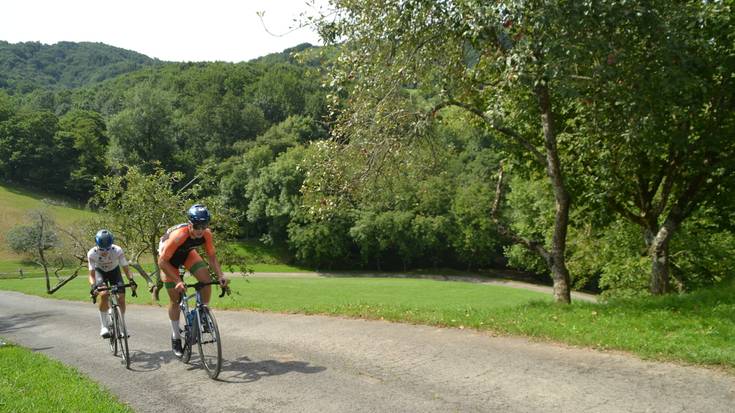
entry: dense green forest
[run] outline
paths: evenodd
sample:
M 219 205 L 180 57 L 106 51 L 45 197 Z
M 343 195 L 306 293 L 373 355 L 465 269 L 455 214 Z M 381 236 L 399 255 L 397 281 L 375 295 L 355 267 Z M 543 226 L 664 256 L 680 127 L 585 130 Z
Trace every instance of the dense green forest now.
M 51 45 L 47 45 L 36 42 L 28 42 L 13 44 L 0 40 L 0 87 L 12 94 L 23 94 L 36 90 L 80 87 L 92 83 L 98 82 L 146 67 L 162 64 L 162 62 L 138 53 L 99 43 L 87 43 L 61 42 Z
M 558 4 L 556 9 L 511 1 L 506 8 L 486 8 L 473 1 L 380 1 L 367 8 L 359 1 L 331 1 L 337 11 L 332 21 L 317 20 L 328 46 L 303 45 L 244 63 L 165 63 L 101 44 L 0 44 L 0 177 L 6 182 L 88 200 L 105 177 L 121 177 L 133 166 L 145 173 L 184 173 L 184 181 L 194 179 L 202 196 L 213 197 L 235 213 L 238 236 L 288 247 L 295 262 L 319 268 L 398 270 L 447 267 L 470 270 L 510 267 L 552 277 L 558 301 L 568 301 L 568 288 L 586 286 L 619 295 L 688 291 L 732 278 L 735 262 L 734 201 L 731 189 L 735 176 L 735 46 L 731 2 L 688 2 L 680 9 L 662 1 L 649 4 Z

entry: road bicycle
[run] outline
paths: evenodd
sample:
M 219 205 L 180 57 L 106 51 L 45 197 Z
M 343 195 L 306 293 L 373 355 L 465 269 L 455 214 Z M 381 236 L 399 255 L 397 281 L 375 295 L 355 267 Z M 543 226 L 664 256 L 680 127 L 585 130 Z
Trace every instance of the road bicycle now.
M 183 353 L 181 359 L 184 363 L 188 363 L 191 357 L 193 345 L 197 345 L 202 364 L 210 378 L 216 379 L 220 372 L 222 365 L 221 340 L 216 320 L 209 307 L 203 304 L 201 293 L 201 289 L 206 286 L 220 284 L 216 280 L 205 282 L 199 282 L 192 284 L 185 284 L 186 289 L 193 287 L 196 291 L 195 295 L 187 295 L 186 290 L 181 296 L 179 304 L 184 320 L 183 343 L 182 349 Z M 219 297 L 223 297 L 230 290 L 226 287 L 221 290 Z M 192 299 L 196 300 L 195 306 L 190 311 L 188 302 Z
M 132 296 L 137 298 L 136 288 L 138 284 L 132 283 L 126 284 L 115 284 L 95 287 L 95 291 L 99 292 L 106 291 L 110 291 L 109 298 L 108 325 L 110 330 L 109 341 L 110 350 L 115 357 L 120 353 L 127 369 L 130 367 L 130 359 L 128 341 L 128 335 L 126 326 L 121 309 L 119 307 L 117 294 L 124 288 L 129 286 L 132 290 Z M 97 296 L 92 294 L 92 302 L 96 303 Z

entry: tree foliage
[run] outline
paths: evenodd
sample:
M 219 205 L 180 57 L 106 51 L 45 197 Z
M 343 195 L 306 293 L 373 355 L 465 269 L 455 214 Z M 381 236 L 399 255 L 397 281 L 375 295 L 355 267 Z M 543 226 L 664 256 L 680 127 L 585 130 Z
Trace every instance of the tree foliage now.
M 80 42 L 60 42 L 49 46 L 38 42 L 24 42 L 13 44 L 0 40 L 0 87 L 15 93 L 25 93 L 35 90 L 57 87 L 74 88 L 93 82 L 97 82 L 145 67 L 162 63 L 138 53 L 99 43 Z

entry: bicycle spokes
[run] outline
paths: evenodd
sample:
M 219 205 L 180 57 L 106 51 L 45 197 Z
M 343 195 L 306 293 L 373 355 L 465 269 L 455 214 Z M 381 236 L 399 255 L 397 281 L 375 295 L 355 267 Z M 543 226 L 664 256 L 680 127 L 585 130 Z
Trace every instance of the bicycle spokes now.
M 213 315 L 208 308 L 203 307 L 200 314 L 201 327 L 198 332 L 198 348 L 203 366 L 211 378 L 216 378 L 221 370 L 222 361 L 220 337 L 216 321 Z

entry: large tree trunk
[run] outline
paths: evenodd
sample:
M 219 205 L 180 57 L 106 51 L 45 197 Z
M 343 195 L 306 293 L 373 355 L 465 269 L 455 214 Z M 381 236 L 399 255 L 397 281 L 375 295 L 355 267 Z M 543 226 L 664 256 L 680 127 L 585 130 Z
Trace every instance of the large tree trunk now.
M 554 286 L 554 297 L 557 302 L 571 303 L 570 276 L 565 262 L 566 240 L 569 220 L 570 198 L 564 183 L 562 170 L 557 148 L 557 142 L 554 127 L 554 117 L 547 85 L 542 83 L 535 88 L 535 93 L 538 100 L 543 128 L 545 155 L 540 152 L 529 140 L 517 131 L 499 124 L 487 116 L 480 110 L 470 105 L 451 99 L 434 107 L 431 113 L 435 114 L 445 106 L 452 105 L 463 108 L 483 119 L 491 128 L 513 139 L 527 149 L 529 154 L 541 165 L 545 167 L 553 189 L 556 206 L 551 251 L 546 251 L 542 243 L 522 238 L 509 229 L 500 224 L 497 215 L 501 202 L 502 170 L 498 185 L 492 216 L 500 233 L 540 255 L 545 261 L 550 270 Z
M 650 284 L 650 292 L 655 295 L 659 295 L 666 294 L 669 289 L 669 273 L 668 250 L 668 242 L 666 242 L 661 245 L 655 246 L 652 250 L 652 266 Z
M 566 240 L 569 220 L 570 198 L 564 183 L 561 165 L 558 154 L 556 137 L 554 127 L 554 121 L 548 89 L 545 85 L 541 84 L 535 88 L 541 111 L 547 166 L 547 171 L 553 190 L 555 198 L 555 215 L 551 249 L 549 257 L 549 264 L 553 281 L 554 295 L 556 302 L 571 303 L 570 277 L 565 261 Z
M 662 226 L 656 232 L 656 236 L 651 238 L 652 231 L 646 229 L 646 240 L 652 261 L 650 284 L 650 292 L 655 295 L 659 295 L 666 294 L 669 290 L 670 269 L 669 260 L 669 241 L 680 224 L 679 214 L 670 214 Z

